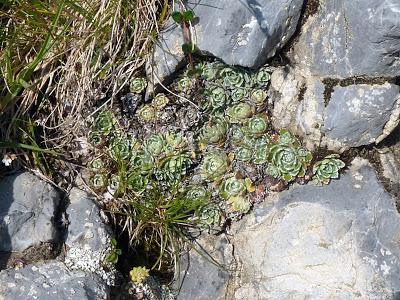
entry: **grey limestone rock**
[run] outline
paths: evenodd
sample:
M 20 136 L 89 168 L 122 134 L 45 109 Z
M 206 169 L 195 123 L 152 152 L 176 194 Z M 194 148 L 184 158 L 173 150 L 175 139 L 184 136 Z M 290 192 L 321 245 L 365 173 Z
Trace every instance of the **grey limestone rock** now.
M 400 88 L 396 85 L 387 83 L 382 85 L 368 85 L 362 84 L 343 87 L 335 87 L 328 104 L 324 113 L 324 122 L 321 130 L 325 135 L 327 143 L 338 144 L 338 148 L 343 146 L 354 147 L 371 144 L 381 140 L 381 135 L 384 134 L 384 129 L 389 120 L 400 98 Z
M 267 59 L 275 55 L 276 51 L 284 46 L 294 33 L 298 22 L 303 4 L 303 0 L 248 0 L 244 1 L 238 0 L 193 0 L 188 2 L 187 7 L 193 10 L 197 18 L 194 23 L 193 41 L 200 50 L 221 59 L 228 64 L 253 68 L 258 67 L 265 63 Z M 157 46 L 155 47 L 153 60 L 148 66 L 148 73 L 153 75 L 162 81 L 174 72 L 184 57 L 181 47 L 183 43 L 182 32 L 180 26 L 170 21 L 160 35 Z
M 396 0 L 377 1 L 373 0 L 359 0 L 355 1 L 341 0 L 319 0 L 319 11 L 309 18 L 302 28 L 297 43 L 290 54 L 292 60 L 300 68 L 312 74 L 327 77 L 339 77 L 344 78 L 359 75 L 363 75 L 375 77 L 380 76 L 394 77 L 400 75 L 400 2 Z
M 236 283 L 230 287 L 233 296 L 229 299 L 396 299 L 400 293 L 400 246 L 398 238 L 400 234 L 400 216 L 395 207 L 394 200 L 383 188 L 370 164 L 365 160 L 357 158 L 353 162 L 348 172 L 327 186 L 318 187 L 313 184 L 291 187 L 288 191 L 275 195 L 269 196 L 263 206 L 259 207 L 243 222 L 237 225 L 233 241 L 236 256 L 239 263 Z
M 114 266 L 106 260 L 111 250 L 111 240 L 113 236 L 111 229 L 105 222 L 102 216 L 100 207 L 91 199 L 87 193 L 77 188 L 73 188 L 70 193 L 70 203 L 66 212 L 67 216 L 70 221 L 67 238 L 65 243 L 67 247 L 65 262 L 70 268 L 83 270 L 83 271 L 96 273 L 110 284 L 114 282 L 116 270 Z
M 44 242 L 57 242 L 60 236 L 55 221 L 58 208 L 61 200 L 59 192 L 50 184 L 29 173 L 22 173 L 17 175 L 5 177 L 0 182 L 0 251 L 22 251 L 34 245 Z
M 94 274 L 88 274 L 81 271 L 73 270 L 69 270 L 63 263 L 54 261 L 43 265 L 30 265 L 20 270 L 10 269 L 0 272 L 0 299 L 16 299 L 65 300 L 69 299 L 92 300 L 97 300 L 109 299 L 109 287 L 102 281 L 100 277 Z
M 175 285 L 179 289 L 178 300 L 185 300 L 189 299 L 194 300 L 215 300 L 224 299 L 229 278 L 229 269 L 234 265 L 233 254 L 233 249 L 227 238 L 223 236 L 217 237 L 208 237 L 203 238 L 200 242 L 202 249 L 206 251 L 201 255 L 195 250 L 190 251 L 187 257 L 183 257 L 181 263 L 181 271 L 180 276 L 176 277 L 180 280 Z
M 298 69 L 286 68 L 276 68 L 271 77 L 272 96 L 270 101 L 273 103 L 272 118 L 273 123 L 276 128 L 287 128 L 303 138 L 304 144 L 311 149 L 322 146 L 334 151 L 344 151 L 352 147 L 356 147 L 380 142 L 394 130 L 400 121 L 400 90 L 399 86 L 388 82 L 379 84 L 355 84 L 343 86 L 338 85 L 331 87 L 327 86 L 321 78 L 310 76 L 304 77 Z

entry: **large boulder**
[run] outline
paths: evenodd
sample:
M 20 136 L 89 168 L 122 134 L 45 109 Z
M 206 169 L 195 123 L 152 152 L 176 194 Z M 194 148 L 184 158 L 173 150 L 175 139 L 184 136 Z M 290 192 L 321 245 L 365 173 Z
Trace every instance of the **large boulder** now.
M 305 71 L 313 75 L 328 77 L 339 77 L 344 78 L 359 75 L 363 75 L 376 77 L 383 76 L 392 77 L 400 75 L 400 2 L 396 0 L 377 1 L 373 0 L 350 1 L 346 0 L 319 0 L 319 11 L 314 15 L 309 17 L 307 21 L 301 29 L 301 33 L 290 55 L 292 62 Z
M 42 265 L 30 265 L 20 270 L 10 269 L 0 272 L 0 299 L 38 299 L 42 300 L 65 299 L 74 299 L 91 300 L 95 299 L 102 300 L 109 299 L 110 288 L 96 275 L 85 273 L 77 270 L 71 271 L 62 262 L 52 262 Z
M 303 138 L 306 146 L 311 149 L 322 146 L 334 151 L 344 151 L 352 147 L 356 147 L 380 142 L 394 130 L 400 121 L 400 86 L 386 81 L 378 82 L 352 84 L 345 81 L 339 81 L 327 82 L 317 77 L 305 77 L 300 74 L 297 69 L 285 68 L 276 68 L 271 77 L 271 101 L 273 102 L 272 119 L 275 128 L 288 128 Z
M 0 251 L 22 251 L 41 242 L 59 242 L 60 234 L 56 223 L 56 219 L 61 198 L 59 191 L 50 184 L 29 173 L 24 173 L 16 175 L 10 176 L 3 178 L 0 182 Z
M 261 0 L 257 1 L 221 0 L 217 1 L 211 0 L 196 0 L 188 2 L 186 6 L 194 11 L 196 18 L 194 23 L 193 41 L 200 50 L 221 59 L 228 64 L 253 68 L 258 67 L 265 63 L 267 59 L 275 55 L 276 51 L 282 48 L 295 32 L 304 0 Z M 183 43 L 182 31 L 181 27 L 170 20 L 160 35 L 154 51 L 154 58 L 148 66 L 148 75 L 155 77 L 162 81 L 175 71 L 184 58 L 181 47 Z
M 395 299 L 400 293 L 400 250 L 398 238 L 400 234 L 400 216 L 395 207 L 394 200 L 383 188 L 370 164 L 366 160 L 355 159 L 347 173 L 327 186 L 319 187 L 312 184 L 291 187 L 288 191 L 267 198 L 263 206 L 258 208 L 243 222 L 238 224 L 232 241 L 239 264 L 236 283 L 230 287 L 231 299 Z

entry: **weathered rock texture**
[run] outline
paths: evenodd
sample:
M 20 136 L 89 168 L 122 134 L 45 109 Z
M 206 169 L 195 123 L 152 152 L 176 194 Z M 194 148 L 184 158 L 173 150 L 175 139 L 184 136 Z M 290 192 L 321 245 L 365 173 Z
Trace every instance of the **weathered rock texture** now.
M 391 77 L 400 75 L 400 2 L 396 0 L 387 0 L 383 1 L 369 0 L 350 1 L 346 0 L 319 0 L 319 11 L 309 18 L 302 28 L 300 37 L 291 54 L 292 61 L 302 69 L 313 75 L 328 77 L 339 77 L 344 78 L 356 75 L 379 76 L 386 76 Z
M 233 249 L 227 238 L 223 236 L 214 238 L 209 236 L 202 239 L 199 243 L 201 247 L 196 246 L 198 251 L 192 250 L 188 256 L 182 257 L 181 266 L 181 273 L 176 277 L 180 280 L 176 282 L 175 287 L 180 291 L 176 300 L 184 300 L 188 299 L 197 300 L 206 300 L 211 299 L 215 300 L 224 299 L 229 278 L 229 269 L 234 266 L 233 253 Z
M 68 229 L 68 233 L 66 241 L 67 250 L 65 260 L 66 265 L 71 268 L 95 273 L 105 280 L 109 284 L 113 283 L 116 271 L 114 266 L 105 260 L 111 252 L 111 240 L 113 236 L 110 227 L 105 224 L 105 220 L 101 215 L 101 211 L 97 204 L 90 198 L 88 194 L 74 187 L 70 193 L 70 203 L 67 209 L 66 214 L 70 222 Z
M 276 51 L 282 48 L 294 33 L 298 22 L 304 0 L 249 0 L 245 1 L 233 0 L 192 0 L 187 5 L 188 9 L 192 9 L 197 17 L 194 23 L 193 41 L 201 51 L 219 58 L 228 64 L 253 68 L 258 67 L 265 63 L 267 59 L 275 55 Z M 182 30 L 179 26 L 170 21 L 160 35 L 159 42 L 154 51 L 154 58 L 148 69 L 150 75 L 152 70 L 155 76 L 162 81 L 176 70 L 177 66 L 183 61 L 184 57 L 181 47 L 183 43 Z
M 10 176 L 3 178 L 0 182 L 0 251 L 22 251 L 41 242 L 57 242 L 59 239 L 59 232 L 55 223 L 56 214 L 61 200 L 59 192 L 51 185 L 41 180 L 37 177 L 29 173 L 23 173 L 18 175 Z
M 366 160 L 356 159 L 351 167 L 349 172 L 327 186 L 321 188 L 310 184 L 303 186 L 294 186 L 288 191 L 268 199 L 264 206 L 259 208 L 240 225 L 233 240 L 236 256 L 241 263 L 241 267 L 237 273 L 239 277 L 237 286 L 230 287 L 232 299 L 393 299 L 400 294 L 400 243 L 398 238 L 400 234 L 400 217 L 394 205 L 394 199 L 385 191 L 377 180 L 375 172 Z
M 51 262 L 43 265 L 32 265 L 20 270 L 9 269 L 0 273 L 0 299 L 37 299 L 43 300 L 66 299 L 81 299 L 86 300 L 101 299 L 109 299 L 109 289 L 97 275 L 85 273 L 81 271 L 71 271 L 62 262 Z
M 297 70 L 289 68 L 278 68 L 273 73 L 271 79 L 271 99 L 274 107 L 272 112 L 274 126 L 278 128 L 286 127 L 304 138 L 305 145 L 311 149 L 321 146 L 326 146 L 329 150 L 343 151 L 351 148 L 380 142 L 393 131 L 400 121 L 400 86 L 386 82 L 366 84 L 353 84 L 340 86 L 339 82 L 334 85 L 326 83 L 317 77 L 303 77 Z

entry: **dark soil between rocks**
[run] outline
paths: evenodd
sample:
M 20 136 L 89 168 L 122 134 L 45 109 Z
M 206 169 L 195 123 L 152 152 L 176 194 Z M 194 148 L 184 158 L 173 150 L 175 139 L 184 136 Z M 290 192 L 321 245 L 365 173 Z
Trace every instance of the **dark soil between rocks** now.
M 47 243 L 42 243 L 38 245 L 30 247 L 22 252 L 0 252 L 0 270 L 11 268 L 15 268 L 22 267 L 26 265 L 41 262 L 50 260 L 58 258 L 62 259 L 62 248 L 59 244 Z

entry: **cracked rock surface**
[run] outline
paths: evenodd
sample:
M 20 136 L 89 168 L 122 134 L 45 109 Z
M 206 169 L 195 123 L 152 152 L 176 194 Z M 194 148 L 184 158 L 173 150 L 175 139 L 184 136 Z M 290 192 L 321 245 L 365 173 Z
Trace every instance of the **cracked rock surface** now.
M 23 256 L 20 260 L 22 264 L 15 269 L 6 269 L 0 272 L 0 299 L 110 299 L 110 287 L 114 282 L 116 274 L 115 267 L 105 259 L 110 255 L 112 234 L 111 230 L 102 218 L 100 209 L 93 200 L 85 192 L 73 187 L 69 196 L 70 202 L 64 218 L 64 226 L 67 226 L 65 245 L 65 261 L 60 261 L 63 257 L 39 262 L 35 261 L 27 265 Z M 10 222 L 1 233 L 10 233 L 12 250 L 20 248 L 25 250 L 26 245 L 50 240 L 55 243 L 62 243 L 60 234 L 55 229 L 56 208 L 60 203 L 59 193 L 53 187 L 27 172 L 20 175 L 7 177 L 0 182 L 1 200 L 2 218 L 10 216 Z M 0 246 L 4 247 L 9 245 L 7 236 L 2 236 L 0 242 Z M 59 239 L 55 240 L 54 236 L 56 232 Z M 24 218 L 26 214 L 30 218 Z
M 28 248 L 43 242 L 59 242 L 60 234 L 55 223 L 56 216 L 61 197 L 59 193 L 52 185 L 41 180 L 37 177 L 29 173 L 22 173 L 1 179 L 0 184 L 0 251 L 23 251 Z
M 386 81 L 379 84 L 351 84 L 342 86 L 338 83 L 332 86 L 324 83 L 323 79 L 316 77 L 304 77 L 299 69 L 287 68 L 276 68 L 271 77 L 271 102 L 273 106 L 272 114 L 274 126 L 278 128 L 287 128 L 304 138 L 305 145 L 311 149 L 326 147 L 330 150 L 342 152 L 351 148 L 380 142 L 394 130 L 399 123 L 400 117 L 400 89 L 398 85 Z
M 194 44 L 203 52 L 221 59 L 228 64 L 252 68 L 261 66 L 280 49 L 286 44 L 295 32 L 303 4 L 303 0 L 261 0 L 255 1 L 251 0 L 245 1 L 219 0 L 194 0 L 187 3 L 187 7 L 194 11 L 196 18 L 193 23 L 194 27 L 193 36 Z M 179 25 L 170 20 L 159 37 L 159 42 L 154 51 L 154 57 L 148 74 L 152 73 L 162 81 L 174 72 L 184 58 L 181 47 L 183 43 L 182 30 Z
M 177 279 L 175 287 L 179 292 L 177 300 L 209 300 L 207 299 L 220 300 L 225 299 L 226 290 L 229 278 L 229 269 L 234 266 L 233 251 L 232 245 L 229 243 L 229 239 L 222 235 L 221 237 L 206 236 L 199 241 L 201 247 L 197 247 L 198 251 L 193 250 L 189 252 L 189 255 L 182 257 L 181 264 L 181 271 Z
M 387 0 L 383 1 L 369 0 L 352 1 L 344 0 L 319 0 L 318 12 L 309 18 L 302 28 L 299 38 L 290 55 L 293 62 L 310 74 L 327 77 L 339 77 L 344 78 L 357 75 L 394 77 L 400 75 L 400 2 L 396 0 Z
M 394 299 L 400 295 L 400 243 L 398 238 L 400 234 L 400 216 L 395 207 L 395 202 L 378 181 L 374 170 L 367 161 L 358 158 L 353 161 L 349 171 L 338 180 L 334 181 L 329 185 L 321 188 L 312 184 L 291 187 L 288 191 L 267 199 L 263 206 L 258 208 L 237 226 L 233 241 L 236 257 L 241 266 L 238 270 L 236 283 L 230 287 L 233 299 Z
M 113 235 L 109 226 L 105 224 L 105 221 L 102 216 L 100 207 L 90 198 L 88 194 L 74 187 L 70 193 L 70 204 L 67 209 L 66 213 L 71 223 L 68 227 L 68 233 L 66 241 L 67 251 L 65 259 L 65 263 L 71 268 L 95 273 L 103 278 L 108 284 L 112 284 L 115 276 L 115 267 L 110 263 L 105 260 L 111 252 L 111 240 Z
M 97 299 L 101 300 L 108 299 L 109 287 L 103 283 L 102 279 L 96 275 L 77 270 L 69 270 L 63 263 L 54 261 L 41 265 L 31 265 L 19 270 L 9 269 L 0 273 L 0 299 L 31 299 L 46 300 L 61 299 L 65 300 L 82 299 L 86 299 L 90 300 Z

